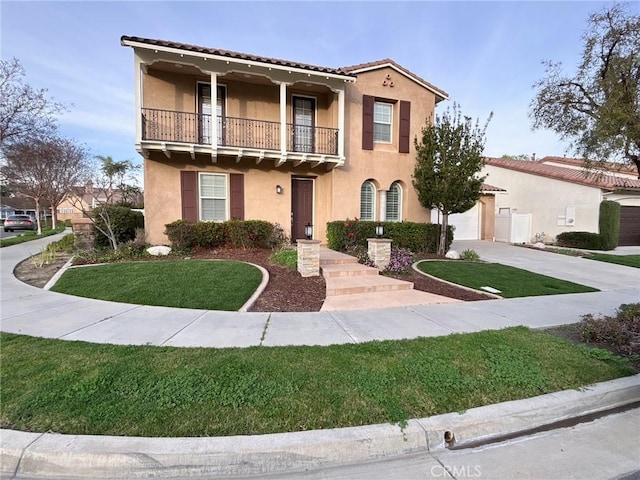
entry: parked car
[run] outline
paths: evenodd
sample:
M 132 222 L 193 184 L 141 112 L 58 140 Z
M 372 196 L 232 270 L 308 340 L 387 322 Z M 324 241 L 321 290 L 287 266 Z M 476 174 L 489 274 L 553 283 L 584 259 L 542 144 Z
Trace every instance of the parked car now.
M 11 232 L 15 230 L 31 230 L 35 231 L 37 228 L 37 222 L 28 215 L 13 215 L 5 219 L 4 226 L 4 232 Z

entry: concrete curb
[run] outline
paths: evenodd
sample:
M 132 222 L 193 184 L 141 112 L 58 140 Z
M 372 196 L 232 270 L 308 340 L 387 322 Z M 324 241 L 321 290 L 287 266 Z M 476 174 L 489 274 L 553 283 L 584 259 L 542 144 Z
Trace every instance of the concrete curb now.
M 72 267 L 73 263 L 73 257 L 71 257 L 54 275 L 47 283 L 43 288 L 45 290 L 50 290 L 57 282 L 60 278 L 68 269 Z
M 253 294 L 238 311 L 241 312 L 247 312 L 253 305 L 256 302 L 267 286 L 270 277 L 268 271 L 264 268 L 262 266 L 247 262 L 242 262 L 253 266 L 259 269 L 262 273 L 262 281 Z
M 275 474 L 372 461 L 415 453 L 445 449 L 444 432 L 453 432 L 458 440 L 464 442 L 503 435 L 538 427 L 588 413 L 603 411 L 637 402 L 640 398 L 640 374 L 593 385 L 580 390 L 569 390 L 527 399 L 471 409 L 461 414 L 453 413 L 409 421 L 405 428 L 387 424 L 314 431 L 263 435 L 208 438 L 154 438 L 45 434 L 3 430 L 0 452 L 1 474 L 44 479 L 59 476 L 77 478 L 125 478 L 207 476 L 243 476 Z

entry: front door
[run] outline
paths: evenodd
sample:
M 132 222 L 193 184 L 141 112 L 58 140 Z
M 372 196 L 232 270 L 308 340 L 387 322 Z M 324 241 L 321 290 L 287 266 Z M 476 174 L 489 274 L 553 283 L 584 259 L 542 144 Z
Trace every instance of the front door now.
M 291 186 L 292 198 L 292 212 L 291 217 L 292 221 L 291 230 L 291 237 L 293 243 L 298 239 L 305 239 L 305 235 L 304 228 L 307 223 L 313 224 L 313 179 L 299 178 L 293 178 Z
M 211 84 L 198 83 L 198 102 L 199 124 L 199 143 L 204 144 L 211 144 L 211 123 L 212 119 Z M 217 145 L 224 145 L 224 128 L 225 124 L 224 119 L 226 115 L 225 108 L 225 103 L 226 90 L 224 86 L 218 84 L 217 89 L 216 116 L 217 122 Z
M 294 152 L 314 153 L 314 138 L 315 116 L 315 99 L 307 97 L 299 97 L 293 96 L 294 145 Z

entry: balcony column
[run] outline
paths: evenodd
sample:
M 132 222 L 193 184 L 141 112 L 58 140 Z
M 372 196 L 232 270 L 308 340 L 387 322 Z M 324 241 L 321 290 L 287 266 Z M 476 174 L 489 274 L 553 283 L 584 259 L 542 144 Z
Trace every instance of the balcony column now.
M 211 113 L 210 128 L 211 150 L 212 160 L 215 164 L 217 158 L 218 138 L 217 98 L 217 72 L 210 72 L 211 94 Z
M 382 222 L 386 221 L 386 212 L 387 194 L 387 190 L 380 190 L 379 215 L 379 221 Z
M 345 129 L 345 91 L 342 89 L 338 91 L 338 152 L 337 152 L 341 160 L 345 158 L 344 150 Z
M 280 148 L 282 157 L 281 162 L 282 164 L 286 160 L 287 150 L 287 105 L 287 88 L 288 84 L 282 81 L 280 84 Z
M 135 121 L 136 129 L 136 146 L 140 146 L 142 141 L 143 134 L 142 115 L 142 99 L 143 77 L 146 68 L 139 56 L 135 53 L 134 58 L 134 67 L 135 89 L 135 101 L 136 123 Z

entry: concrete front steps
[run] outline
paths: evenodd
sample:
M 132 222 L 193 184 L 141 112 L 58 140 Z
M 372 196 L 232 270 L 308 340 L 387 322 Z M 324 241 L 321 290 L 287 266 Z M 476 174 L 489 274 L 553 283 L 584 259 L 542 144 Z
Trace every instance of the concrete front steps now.
M 414 290 L 413 283 L 379 275 L 378 269 L 359 264 L 356 258 L 345 254 L 321 247 L 320 252 L 320 266 L 326 285 L 326 298 L 320 311 L 343 310 L 356 310 L 372 308 L 385 308 L 421 304 L 458 302 L 458 300 Z

